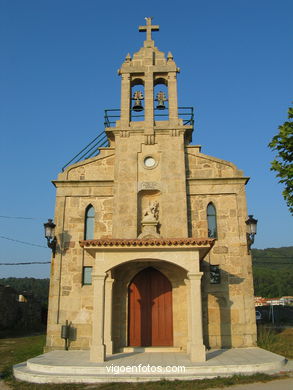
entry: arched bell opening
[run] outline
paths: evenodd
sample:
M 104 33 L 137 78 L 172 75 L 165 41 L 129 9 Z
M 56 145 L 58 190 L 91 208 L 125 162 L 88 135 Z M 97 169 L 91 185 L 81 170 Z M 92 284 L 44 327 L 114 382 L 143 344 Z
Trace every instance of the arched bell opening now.
M 131 89 L 130 110 L 130 120 L 133 121 L 144 121 L 145 103 L 144 83 L 143 79 L 139 78 L 136 78 L 132 80 L 131 85 Z
M 155 120 L 160 121 L 168 120 L 169 116 L 168 93 L 168 82 L 166 78 L 162 77 L 159 77 L 154 79 L 154 114 Z

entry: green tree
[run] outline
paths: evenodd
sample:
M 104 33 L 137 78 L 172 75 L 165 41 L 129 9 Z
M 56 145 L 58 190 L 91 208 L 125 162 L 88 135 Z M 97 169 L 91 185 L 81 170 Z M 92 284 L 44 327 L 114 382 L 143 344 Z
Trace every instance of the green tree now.
M 285 187 L 282 193 L 285 200 L 291 213 L 293 214 L 293 167 L 292 163 L 293 159 L 293 124 L 292 120 L 293 116 L 293 108 L 289 106 L 288 113 L 288 121 L 284 122 L 279 128 L 279 133 L 273 137 L 271 143 L 270 141 L 269 146 L 272 150 L 276 150 L 278 153 L 275 159 L 271 163 L 271 170 L 275 171 L 277 172 L 276 176 L 280 178 L 279 182 L 284 183 Z

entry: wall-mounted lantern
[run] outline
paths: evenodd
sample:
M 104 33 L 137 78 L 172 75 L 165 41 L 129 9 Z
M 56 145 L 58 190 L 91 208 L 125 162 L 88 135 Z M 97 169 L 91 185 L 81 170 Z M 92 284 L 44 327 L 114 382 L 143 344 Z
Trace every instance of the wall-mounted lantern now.
M 251 246 L 254 242 L 254 238 L 256 234 L 257 230 L 257 224 L 258 220 L 254 219 L 252 214 L 247 217 L 250 217 L 246 220 L 247 230 L 247 242 L 248 254 L 250 254 L 251 248 Z
M 45 235 L 46 240 L 47 238 L 47 244 L 50 249 L 52 249 L 52 252 L 54 258 L 55 256 L 57 244 L 57 239 L 55 235 L 55 229 L 56 225 L 53 223 L 52 219 L 48 219 L 48 223 L 44 223 Z

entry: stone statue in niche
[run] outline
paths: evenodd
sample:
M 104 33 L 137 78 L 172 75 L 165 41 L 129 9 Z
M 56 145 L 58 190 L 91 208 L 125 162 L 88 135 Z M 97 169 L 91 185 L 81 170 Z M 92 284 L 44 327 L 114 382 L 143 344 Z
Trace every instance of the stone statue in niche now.
M 149 203 L 148 207 L 144 210 L 143 217 L 143 221 L 148 221 L 153 220 L 158 221 L 159 217 L 159 203 L 156 201 L 152 202 L 154 203 Z
M 143 217 L 141 223 L 141 227 L 142 233 L 137 237 L 140 238 L 160 238 L 160 236 L 157 231 L 158 230 L 159 220 L 159 203 L 156 201 L 152 202 L 151 204 L 150 201 L 148 206 L 143 212 Z

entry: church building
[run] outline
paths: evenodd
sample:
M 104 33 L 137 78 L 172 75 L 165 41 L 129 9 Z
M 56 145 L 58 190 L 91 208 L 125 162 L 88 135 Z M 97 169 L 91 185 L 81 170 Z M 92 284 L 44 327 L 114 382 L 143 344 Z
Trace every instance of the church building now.
M 204 362 L 207 349 L 250 347 L 256 344 L 255 312 L 253 294 L 252 263 L 247 237 L 247 212 L 245 186 L 249 179 L 233 163 L 203 154 L 199 145 L 190 145 L 194 128 L 193 108 L 178 106 L 177 91 L 177 76 L 179 70 L 170 52 L 166 55 L 155 46 L 152 33 L 160 29 L 147 17 L 145 25 L 138 28 L 147 35 L 142 48 L 136 53 L 127 55 L 118 73 L 121 78 L 121 109 L 105 111 L 105 131 L 97 139 L 98 143 L 89 144 L 88 154 L 82 152 L 78 162 L 71 162 L 53 182 L 57 190 L 54 222 L 57 247 L 52 259 L 46 351 L 64 349 L 64 341 L 61 337 L 61 327 L 68 321 L 71 327 L 69 349 L 89 350 L 91 362 L 104 362 L 110 354 L 140 350 L 180 351 L 188 353 L 192 362 Z

